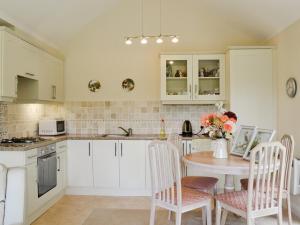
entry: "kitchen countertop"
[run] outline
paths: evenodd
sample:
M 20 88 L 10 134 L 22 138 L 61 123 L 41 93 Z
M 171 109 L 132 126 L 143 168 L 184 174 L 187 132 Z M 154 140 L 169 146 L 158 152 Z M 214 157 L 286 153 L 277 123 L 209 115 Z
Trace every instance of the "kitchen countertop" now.
M 28 144 L 19 144 L 15 146 L 11 147 L 4 146 L 0 144 L 0 151 L 25 151 L 44 146 L 58 142 L 66 140 L 159 140 L 159 134 L 135 134 L 131 136 L 126 136 L 119 134 L 110 134 L 105 136 L 100 134 L 98 135 L 92 135 L 94 134 L 88 135 L 82 135 L 68 134 L 70 135 L 50 136 L 43 136 L 41 137 L 47 140 L 41 142 Z M 182 137 L 183 140 L 204 139 L 208 137 L 195 135 L 191 137 Z M 165 140 L 167 139 L 166 137 Z

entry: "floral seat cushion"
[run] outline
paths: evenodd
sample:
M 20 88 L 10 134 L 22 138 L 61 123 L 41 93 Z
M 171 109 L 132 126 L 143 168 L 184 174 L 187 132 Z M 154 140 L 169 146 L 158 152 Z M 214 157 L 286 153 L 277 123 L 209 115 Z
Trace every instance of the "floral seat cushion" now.
M 186 176 L 188 177 L 183 177 L 181 181 L 182 182 L 182 186 L 189 188 L 196 189 L 202 191 L 208 191 L 213 189 L 217 183 L 218 181 L 218 179 L 213 177 L 209 177 L 191 176 Z
M 211 195 L 205 192 L 200 191 L 193 189 L 184 187 L 183 186 L 181 190 L 182 192 L 182 205 L 185 206 L 191 205 L 208 199 L 211 199 Z M 177 205 L 177 201 L 176 194 L 177 196 L 176 186 L 174 189 L 174 201 L 175 205 Z M 156 195 L 156 199 L 160 199 L 161 201 L 163 197 L 162 196 L 164 195 L 159 196 L 158 192 Z M 169 193 L 171 200 L 171 189 Z M 162 195 L 162 192 L 161 193 Z M 161 199 L 160 198 L 161 196 Z

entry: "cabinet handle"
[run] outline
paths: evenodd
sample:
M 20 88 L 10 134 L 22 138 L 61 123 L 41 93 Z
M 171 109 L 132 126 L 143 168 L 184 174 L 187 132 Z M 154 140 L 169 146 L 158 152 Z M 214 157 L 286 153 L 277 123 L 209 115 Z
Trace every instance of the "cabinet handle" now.
M 195 95 L 197 95 L 197 85 L 195 83 L 194 90 Z
M 189 143 L 189 151 L 191 155 L 191 143 Z
M 122 151 L 123 153 L 123 146 L 121 142 L 121 158 L 123 155 Z
M 52 99 L 56 99 L 56 85 L 52 85 Z
M 182 143 L 182 147 L 183 157 L 185 154 L 184 143 Z
M 90 149 L 91 151 L 90 145 L 90 141 L 89 144 L 89 152 L 88 150 L 89 156 L 91 156 L 91 152 Z
M 36 76 L 32 73 L 30 73 L 26 72 L 25 75 L 34 76 Z
M 18 83 L 18 78 L 16 75 L 15 80 L 15 96 L 17 97 Z
M 59 172 L 61 168 L 60 161 L 60 156 L 57 157 L 58 161 L 58 167 L 57 171 Z
M 117 155 L 117 143 L 115 143 L 115 158 Z
M 189 86 L 190 98 L 192 98 L 192 85 L 190 84 Z

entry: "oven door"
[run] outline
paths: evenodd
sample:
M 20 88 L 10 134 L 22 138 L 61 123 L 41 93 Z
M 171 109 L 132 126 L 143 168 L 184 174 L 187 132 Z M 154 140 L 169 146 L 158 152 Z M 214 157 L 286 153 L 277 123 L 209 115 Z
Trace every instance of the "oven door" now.
M 65 121 L 61 120 L 63 121 L 56 121 L 56 131 L 59 135 L 59 133 L 64 133 L 65 131 Z
M 38 197 L 40 197 L 57 186 L 57 164 L 56 153 L 52 153 L 47 155 L 39 157 L 38 158 Z

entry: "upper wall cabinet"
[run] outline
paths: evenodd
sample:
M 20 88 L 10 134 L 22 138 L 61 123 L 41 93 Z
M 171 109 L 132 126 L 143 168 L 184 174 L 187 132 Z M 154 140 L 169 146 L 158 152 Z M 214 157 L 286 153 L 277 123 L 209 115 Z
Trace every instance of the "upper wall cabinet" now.
M 43 52 L 40 57 L 40 73 L 41 75 L 39 81 L 39 99 L 41 100 L 54 101 L 63 101 L 64 97 L 63 82 L 63 62 L 60 60 Z
M 214 103 L 214 101 L 225 100 L 225 56 L 222 54 L 209 54 L 205 55 L 161 55 L 161 99 L 163 103 L 184 103 L 188 104 L 195 103 Z
M 63 101 L 64 96 L 63 83 L 63 62 L 40 49 L 11 34 L 6 28 L 0 28 L 0 101 L 12 101 L 16 98 L 22 100 L 32 100 Z

